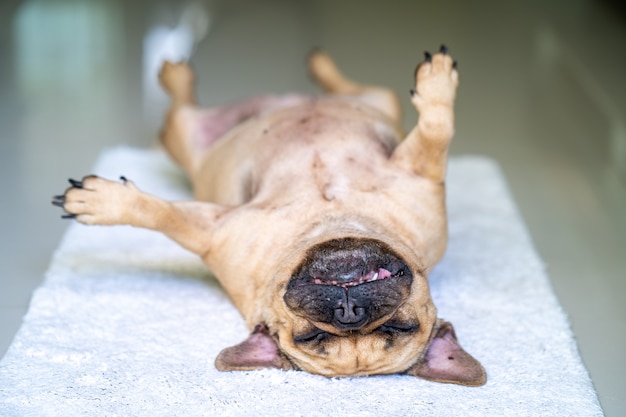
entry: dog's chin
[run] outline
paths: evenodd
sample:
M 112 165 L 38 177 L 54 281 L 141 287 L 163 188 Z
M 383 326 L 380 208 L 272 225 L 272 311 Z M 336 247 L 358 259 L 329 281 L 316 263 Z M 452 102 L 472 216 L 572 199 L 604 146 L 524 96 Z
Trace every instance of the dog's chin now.
M 359 330 L 392 315 L 409 296 L 413 279 L 411 270 L 401 258 L 385 244 L 373 239 L 351 238 L 343 238 L 330 240 L 314 246 L 308 250 L 304 260 L 297 268 L 289 281 L 284 298 L 285 303 L 296 314 L 324 327 L 331 326 L 335 331 L 346 332 Z

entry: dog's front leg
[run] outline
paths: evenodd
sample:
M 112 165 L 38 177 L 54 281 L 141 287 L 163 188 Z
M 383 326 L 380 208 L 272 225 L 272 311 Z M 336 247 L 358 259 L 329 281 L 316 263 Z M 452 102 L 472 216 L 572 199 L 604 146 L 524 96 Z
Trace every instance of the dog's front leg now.
M 66 190 L 64 194 L 54 197 L 53 204 L 62 207 L 66 213 L 63 218 L 74 218 L 81 223 L 95 225 L 130 225 L 162 232 L 185 248 L 202 256 L 210 249 L 211 237 L 217 218 L 228 210 L 226 207 L 210 203 L 200 202 L 169 202 L 141 191 L 130 181 L 122 176 L 120 182 L 111 181 L 95 176 L 87 176 L 80 181 L 70 180 L 72 186 Z
M 394 162 L 406 169 L 411 170 L 417 174 L 437 182 L 442 182 L 445 178 L 448 146 L 454 133 L 454 113 L 453 108 L 458 82 L 458 75 L 455 62 L 450 57 L 445 46 L 441 46 L 440 52 L 432 56 L 427 52 L 425 61 L 418 66 L 415 73 L 416 87 L 411 92 L 411 100 L 419 114 L 418 122 L 402 143 L 397 147 L 392 156 Z

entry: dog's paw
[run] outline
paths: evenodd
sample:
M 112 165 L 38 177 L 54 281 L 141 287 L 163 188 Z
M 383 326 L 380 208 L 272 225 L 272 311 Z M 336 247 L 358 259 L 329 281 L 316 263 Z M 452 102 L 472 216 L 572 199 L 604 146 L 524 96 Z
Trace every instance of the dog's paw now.
M 138 190 L 132 182 L 123 177 L 120 178 L 121 182 L 113 182 L 93 175 L 84 177 L 81 181 L 69 179 L 71 185 L 64 194 L 53 197 L 52 204 L 61 208 L 66 212 L 61 218 L 75 219 L 82 223 L 108 225 L 125 223 L 125 218 L 129 209 L 132 208 L 137 199 Z
M 195 80 L 194 74 L 190 66 L 185 62 L 181 62 L 173 63 L 165 60 L 158 75 L 159 82 L 167 92 L 174 96 L 187 95 L 193 87 Z
M 432 55 L 428 52 L 425 52 L 425 60 L 416 68 L 415 75 L 415 90 L 411 90 L 412 101 L 419 111 L 429 105 L 447 105 L 452 106 L 454 101 L 458 84 L 458 74 L 456 62 L 450 56 L 446 47 L 442 45 L 438 53 Z

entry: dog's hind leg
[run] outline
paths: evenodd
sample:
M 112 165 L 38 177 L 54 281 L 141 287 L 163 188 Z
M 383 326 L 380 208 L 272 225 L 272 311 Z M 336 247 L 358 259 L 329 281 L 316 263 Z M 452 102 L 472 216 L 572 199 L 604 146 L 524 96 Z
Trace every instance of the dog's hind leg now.
M 345 96 L 346 98 L 355 99 L 362 101 L 381 111 L 391 119 L 396 125 L 401 125 L 402 113 L 402 108 L 397 94 L 393 91 L 387 88 L 363 84 L 358 83 L 344 76 L 332 58 L 327 53 L 317 50 L 310 54 L 308 62 L 309 70 L 312 76 L 319 86 L 327 93 Z
M 392 160 L 398 165 L 417 174 L 437 182 L 444 182 L 446 171 L 448 147 L 454 133 L 454 113 L 453 108 L 458 82 L 458 74 L 455 63 L 449 55 L 446 47 L 442 46 L 438 54 L 432 55 L 426 53 L 425 61 L 417 67 L 415 74 L 416 84 L 411 100 L 419 114 L 418 123 L 396 149 L 392 155 Z
M 198 107 L 194 92 L 194 73 L 188 64 L 164 62 L 158 78 L 161 84 L 172 99 L 160 137 L 162 143 L 172 157 L 186 172 L 190 178 L 194 178 L 196 172 L 214 143 L 232 128 L 245 120 L 267 111 L 296 104 L 305 98 L 297 95 L 273 96 L 269 95 L 251 98 L 225 106 L 202 109 Z
M 194 90 L 195 77 L 191 68 L 185 62 L 177 63 L 164 62 L 159 75 L 159 80 L 162 86 L 169 95 L 171 99 L 170 107 L 167 113 L 164 125 L 160 133 L 161 142 L 171 156 L 189 175 L 195 164 L 194 150 L 196 146 L 194 139 L 194 121 L 197 117 L 198 110 Z

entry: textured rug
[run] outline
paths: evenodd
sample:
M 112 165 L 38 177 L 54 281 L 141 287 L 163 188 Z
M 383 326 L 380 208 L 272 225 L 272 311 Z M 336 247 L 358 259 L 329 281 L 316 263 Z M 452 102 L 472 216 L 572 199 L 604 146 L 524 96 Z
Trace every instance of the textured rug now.
M 270 370 L 224 373 L 214 370 L 213 360 L 221 349 L 242 341 L 248 333 L 244 322 L 200 260 L 157 233 L 124 226 L 94 228 L 72 223 L 55 255 L 42 285 L 35 292 L 23 324 L 0 364 L 0 416 L 8 416 L 369 416 L 602 416 L 597 396 L 579 356 L 569 323 L 551 288 L 547 275 L 516 209 L 498 166 L 489 160 L 476 157 L 455 157 L 449 162 L 448 193 L 450 241 L 446 255 L 430 276 L 433 296 L 441 317 L 454 323 L 460 343 L 482 363 L 488 372 L 488 384 L 475 388 L 435 383 L 402 375 L 332 379 L 296 371 Z M 189 199 L 189 192 L 183 177 L 161 151 L 116 148 L 103 153 L 94 172 L 113 179 L 125 174 L 142 189 L 167 199 Z

